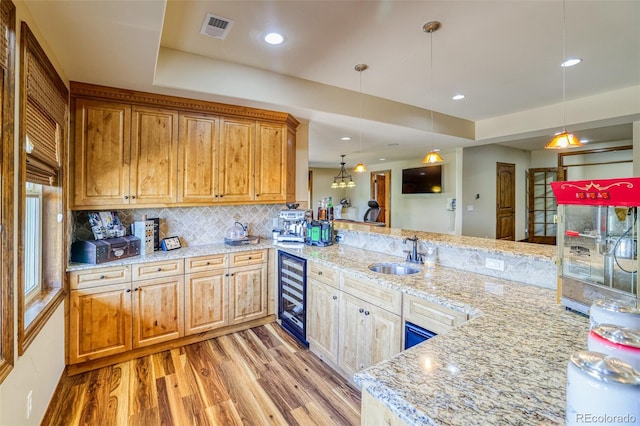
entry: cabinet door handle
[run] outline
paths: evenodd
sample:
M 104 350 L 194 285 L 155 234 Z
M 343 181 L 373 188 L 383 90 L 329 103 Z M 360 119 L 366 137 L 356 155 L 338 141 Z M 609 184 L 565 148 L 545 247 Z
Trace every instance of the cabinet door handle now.
M 126 194 L 123 198 L 126 200 L 129 198 Z
M 162 271 L 162 268 L 160 267 L 159 266 L 157 270 L 158 272 Z
M 219 195 L 220 198 L 224 197 L 223 196 L 223 194 Z
M 322 271 L 318 271 L 318 275 L 323 275 Z
M 206 263 L 207 266 L 211 264 L 210 263 L 208 260 Z
M 126 289 L 127 294 L 128 293 L 131 292 L 131 289 Z
M 261 194 L 256 194 L 256 197 L 259 197 L 260 195 Z
M 359 313 L 363 313 L 364 311 L 363 307 L 362 309 L 361 307 L 359 310 Z
M 134 288 L 134 291 L 139 291 L 139 288 L 135 287 L 137 288 Z
M 100 275 L 99 278 L 99 279 L 103 280 L 101 279 L 105 279 L 105 276 L 104 275 Z
M 250 256 L 249 255 L 248 260 L 252 260 L 252 257 Z
M 333 300 L 337 300 L 337 295 L 333 295 L 332 298 Z
M 371 313 L 369 311 L 365 311 L 364 313 L 365 315 L 369 315 Z
M 134 195 L 132 195 L 131 198 L 134 199 L 137 197 Z

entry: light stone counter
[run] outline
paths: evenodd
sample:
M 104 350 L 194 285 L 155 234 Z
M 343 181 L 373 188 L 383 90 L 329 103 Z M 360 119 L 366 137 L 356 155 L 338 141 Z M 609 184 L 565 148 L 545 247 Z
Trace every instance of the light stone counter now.
M 447 425 L 516 425 L 564 424 L 565 413 L 566 368 L 571 353 L 586 349 L 588 319 L 567 311 L 556 302 L 556 291 L 458 270 L 439 267 L 429 270 L 422 266 L 419 274 L 400 276 L 385 275 L 368 271 L 370 263 L 402 260 L 397 257 L 341 245 L 324 248 L 307 247 L 289 252 L 375 281 L 382 285 L 467 313 L 473 318 L 456 329 L 427 341 L 357 374 L 354 380 L 408 424 Z

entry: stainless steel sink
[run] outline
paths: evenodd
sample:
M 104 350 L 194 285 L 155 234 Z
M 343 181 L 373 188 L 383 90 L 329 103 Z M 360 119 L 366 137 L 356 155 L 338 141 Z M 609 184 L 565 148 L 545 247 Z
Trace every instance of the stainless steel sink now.
M 421 270 L 417 267 L 399 263 L 378 263 L 369 265 L 369 270 L 380 273 L 396 275 L 406 275 L 418 273 Z

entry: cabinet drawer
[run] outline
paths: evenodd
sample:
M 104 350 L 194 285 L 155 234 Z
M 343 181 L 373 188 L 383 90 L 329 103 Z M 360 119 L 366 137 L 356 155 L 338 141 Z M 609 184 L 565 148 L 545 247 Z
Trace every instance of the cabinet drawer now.
M 160 261 L 133 265 L 132 280 L 140 280 L 165 277 L 183 274 L 184 272 L 184 259 L 174 259 L 172 260 Z
M 131 270 L 129 266 L 117 266 L 115 267 L 107 267 L 76 271 L 69 272 L 69 281 L 70 289 L 73 290 L 96 287 L 101 286 L 129 282 L 131 281 Z
M 341 290 L 345 292 L 386 310 L 399 315 L 402 307 L 402 295 L 399 291 L 383 287 L 381 285 L 369 280 L 343 273 L 341 281 Z
M 227 267 L 227 256 L 224 254 L 218 254 L 216 255 L 212 255 L 189 258 L 185 259 L 185 273 L 205 272 L 207 271 L 214 270 Z
M 255 264 L 266 263 L 266 250 L 255 250 L 253 251 L 246 251 L 240 252 L 230 253 L 230 267 L 242 266 Z
M 309 261 L 307 267 L 307 275 L 309 279 L 313 279 L 322 282 L 335 288 L 339 288 L 338 271 L 332 268 L 314 261 Z
M 446 332 L 463 323 L 467 320 L 467 314 L 442 306 L 432 302 L 405 294 L 403 304 L 403 316 L 405 320 L 439 334 Z

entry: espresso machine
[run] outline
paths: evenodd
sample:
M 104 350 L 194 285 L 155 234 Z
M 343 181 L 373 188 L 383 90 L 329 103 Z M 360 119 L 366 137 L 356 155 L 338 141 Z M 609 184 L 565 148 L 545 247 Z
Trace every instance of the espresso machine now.
M 637 278 L 638 264 L 637 249 L 638 223 L 637 219 L 640 202 L 640 178 L 615 179 L 551 182 L 551 186 L 558 202 L 558 232 L 557 245 L 560 262 L 559 269 L 559 288 L 561 303 L 568 308 L 588 315 L 589 307 L 597 300 L 613 301 L 633 307 L 637 307 L 640 294 Z
M 299 209 L 287 209 L 279 212 L 279 226 L 282 231 L 277 237 L 277 242 L 286 242 L 305 243 L 307 224 L 311 219 L 312 215 L 311 210 Z

